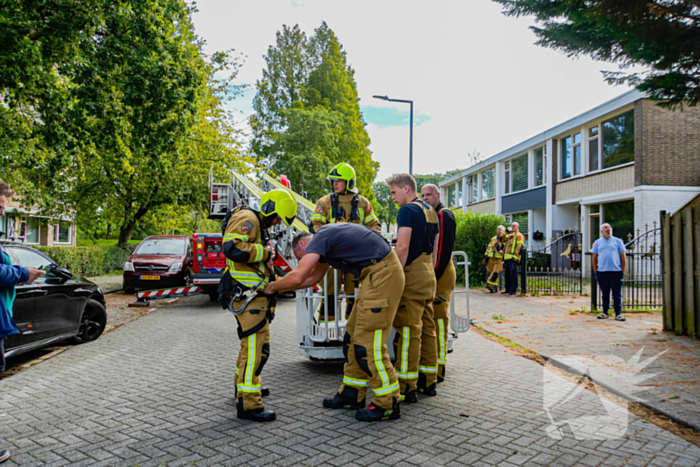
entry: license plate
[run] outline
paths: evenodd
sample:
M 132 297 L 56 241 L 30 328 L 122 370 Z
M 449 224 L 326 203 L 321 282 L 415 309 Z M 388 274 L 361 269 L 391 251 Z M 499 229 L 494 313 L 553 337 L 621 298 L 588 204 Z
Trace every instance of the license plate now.
M 142 280 L 159 280 L 160 278 L 160 276 L 156 275 L 141 275 L 140 278 Z

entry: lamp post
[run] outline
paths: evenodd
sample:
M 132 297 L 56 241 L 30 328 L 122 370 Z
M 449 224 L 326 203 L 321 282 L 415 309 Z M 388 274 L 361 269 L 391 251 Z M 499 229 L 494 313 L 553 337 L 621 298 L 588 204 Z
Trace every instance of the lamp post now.
M 413 167 L 412 160 L 413 134 L 413 100 L 392 99 L 387 96 L 373 95 L 373 98 L 379 99 L 392 102 L 409 103 L 410 105 L 410 130 L 409 153 L 409 174 L 413 174 L 412 165 Z

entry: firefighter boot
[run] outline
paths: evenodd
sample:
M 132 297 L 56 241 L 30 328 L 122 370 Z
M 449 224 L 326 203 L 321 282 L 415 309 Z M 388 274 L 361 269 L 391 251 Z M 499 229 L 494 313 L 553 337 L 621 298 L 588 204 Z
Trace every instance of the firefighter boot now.
M 394 400 L 392 409 L 384 409 L 370 404 L 367 408 L 358 410 L 356 413 L 356 420 L 361 421 L 375 422 L 377 421 L 394 420 L 400 418 L 400 405 L 397 400 Z
M 444 382 L 445 381 L 445 377 L 446 369 L 444 366 L 441 366 L 440 369 L 441 370 L 438 375 L 437 382 L 440 383 Z
M 401 394 L 401 401 L 410 404 L 419 402 L 418 401 L 417 394 L 417 390 L 412 390 L 405 394 Z
M 262 397 L 265 397 L 270 395 L 270 391 L 268 387 L 264 386 L 261 386 L 261 393 Z
M 260 422 L 265 422 L 272 421 L 276 419 L 276 415 L 274 411 L 270 410 L 266 410 L 262 407 L 255 409 L 247 410 L 243 410 L 243 400 L 239 399 L 237 403 L 237 417 L 240 419 L 245 419 Z
M 333 397 L 328 397 L 323 400 L 323 406 L 327 408 L 336 409 L 346 408 L 349 409 L 363 409 L 365 406 L 365 398 L 358 402 L 358 389 L 351 387 L 344 387 L 342 393 L 337 393 Z
M 426 375 L 423 373 L 419 373 L 418 384 L 417 382 L 418 391 L 424 394 L 432 397 L 437 395 L 436 386 L 436 382 L 426 386 Z

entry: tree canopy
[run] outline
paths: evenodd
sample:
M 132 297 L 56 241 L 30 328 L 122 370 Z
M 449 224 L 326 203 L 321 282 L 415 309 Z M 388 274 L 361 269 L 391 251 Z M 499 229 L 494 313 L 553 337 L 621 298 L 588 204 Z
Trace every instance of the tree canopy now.
M 635 72 L 604 72 L 609 82 L 618 84 L 626 82 L 647 93 L 651 98 L 661 101 L 660 105 L 672 108 L 686 104 L 693 107 L 700 102 L 700 7 L 697 1 L 631 0 L 493 0 L 503 5 L 504 13 L 509 16 L 534 16 L 538 25 L 530 27 L 538 38 L 537 44 L 565 52 L 570 57 L 588 55 L 597 60 L 616 63 L 625 69 L 635 65 L 647 66 L 649 71 Z
M 355 168 L 357 175 L 357 186 L 361 194 L 374 202 L 375 198 L 371 188 L 379 166 L 372 158 L 368 147 L 370 142 L 360 110 L 353 68 L 348 64 L 347 55 L 335 34 L 324 21 L 310 38 L 296 25 L 292 27 L 285 26 L 277 33 L 275 45 L 269 47 L 266 59 L 267 68 L 263 72 L 263 78 L 257 84 L 257 92 L 253 104 L 255 113 L 251 118 L 253 152 L 270 170 L 288 175 L 294 189 L 305 190 L 312 202 L 329 192 L 329 186 L 324 179 L 336 163 L 347 162 Z
M 49 67 L 50 73 L 37 65 L 38 72 L 54 76 L 53 81 L 38 82 L 30 95 L 25 94 L 24 76 L 18 72 L 6 84 L 5 96 L 9 96 L 0 125 L 0 132 L 12 132 L 20 138 L 14 143 L 0 146 L 0 157 L 18 169 L 8 177 L 20 187 L 24 204 L 39 204 L 44 212 L 77 210 L 81 223 L 97 218 L 120 229 L 119 244 L 127 243 L 136 224 L 150 213 L 168 206 L 185 206 L 190 209 L 205 208 L 208 170 L 212 163 L 220 170 L 245 167 L 232 117 L 224 108 L 238 64 L 228 53 L 217 53 L 208 58 L 202 52 L 202 41 L 196 36 L 190 19 L 193 9 L 181 0 L 141 0 L 137 2 L 95 0 L 91 2 L 43 2 L 57 8 L 59 21 L 48 23 L 31 48 L 24 43 L 33 41 L 32 25 L 0 38 L 16 45 L 4 52 L 13 56 L 16 63 L 29 63 L 33 54 L 39 63 Z M 18 7 L 0 13 L 3 22 L 17 21 L 23 15 L 42 25 L 42 2 L 25 2 L 27 12 Z M 74 3 L 79 18 L 84 7 L 88 10 L 83 21 L 65 19 L 69 14 L 57 7 Z M 42 37 L 58 38 L 67 36 L 68 55 L 60 48 L 54 53 L 51 39 L 45 48 Z M 232 72 L 229 78 L 214 78 L 227 71 Z M 82 33 L 88 26 L 90 34 Z M 80 32 L 71 35 L 72 28 Z

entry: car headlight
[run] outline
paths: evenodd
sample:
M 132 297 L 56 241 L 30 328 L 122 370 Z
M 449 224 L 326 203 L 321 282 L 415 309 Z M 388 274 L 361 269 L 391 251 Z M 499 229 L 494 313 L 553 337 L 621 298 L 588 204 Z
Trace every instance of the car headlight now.
M 169 268 L 169 272 L 177 272 L 181 270 L 182 268 L 182 263 L 175 263 Z
M 124 265 L 124 271 L 127 272 L 132 272 L 134 271 L 134 267 L 132 262 L 126 262 Z

